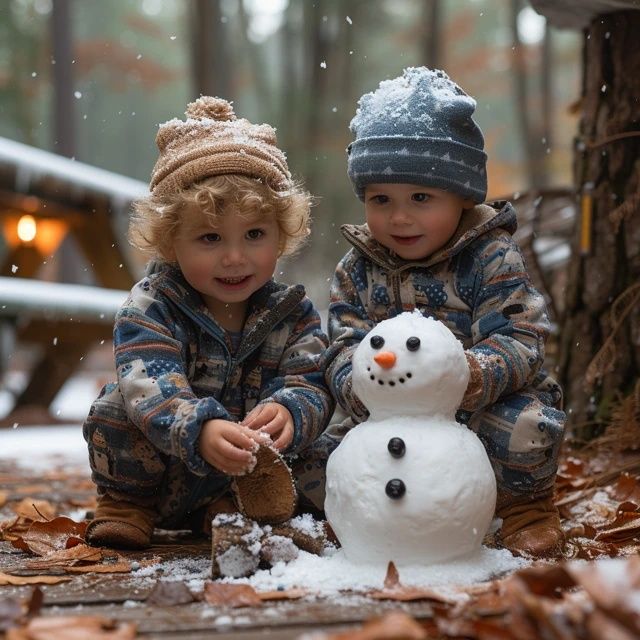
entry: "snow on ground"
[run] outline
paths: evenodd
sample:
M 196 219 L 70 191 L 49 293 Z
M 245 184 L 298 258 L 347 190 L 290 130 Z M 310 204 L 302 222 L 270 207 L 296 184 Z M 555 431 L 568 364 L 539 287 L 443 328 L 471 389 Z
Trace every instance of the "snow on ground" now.
M 86 467 L 89 474 L 87 445 L 82 436 L 82 427 L 78 424 L 63 425 L 21 426 L 0 430 L 0 459 L 13 460 L 19 466 L 30 470 L 41 471 L 61 466 Z
M 339 549 L 332 555 L 320 557 L 301 551 L 299 557 L 287 564 L 278 563 L 269 570 L 260 570 L 249 578 L 228 580 L 232 582 L 247 582 L 259 590 L 273 590 L 285 588 L 302 587 L 311 588 L 314 592 L 328 594 L 335 593 L 343 590 L 366 591 L 374 589 L 382 589 L 387 569 L 386 565 L 367 565 L 350 563 L 346 558 L 343 551 Z M 401 584 L 422 587 L 471 585 L 485 581 L 502 574 L 516 570 L 528 565 L 528 561 L 513 556 L 507 551 L 483 547 L 470 557 L 457 559 L 446 563 L 421 566 L 403 566 L 398 568 Z
M 56 397 L 50 408 L 50 413 L 63 423 L 37 426 L 17 424 L 12 427 L 0 429 L 0 460 L 12 460 L 20 467 L 40 471 L 51 469 L 61 466 L 86 467 L 88 475 L 89 471 L 87 445 L 83 438 L 81 424 L 88 413 L 91 403 L 97 395 L 97 387 L 95 378 L 85 375 L 75 375 L 67 381 Z M 26 381 L 26 376 L 20 372 L 13 372 L 5 378 L 6 385 L 4 389 L 0 389 L 0 417 L 6 416 L 13 408 L 15 391 L 22 389 Z
M 270 569 L 260 570 L 248 578 L 227 578 L 222 581 L 237 584 L 249 584 L 259 591 L 267 591 L 300 588 L 308 590 L 311 595 L 336 596 L 341 592 L 365 593 L 383 588 L 387 567 L 379 565 L 363 565 L 349 562 L 340 549 L 318 556 L 302 551 L 296 559 L 288 563 L 278 562 Z M 481 583 L 528 566 L 531 562 L 513 556 L 507 551 L 482 547 L 475 555 L 446 563 L 428 566 L 403 566 L 398 569 L 400 582 L 403 586 L 435 588 L 440 592 L 452 596 L 458 593 L 457 588 Z M 169 582 L 184 581 L 191 590 L 201 591 L 210 574 L 210 558 L 201 559 L 186 558 L 155 563 L 133 571 L 132 577 L 140 579 L 143 587 L 151 578 Z

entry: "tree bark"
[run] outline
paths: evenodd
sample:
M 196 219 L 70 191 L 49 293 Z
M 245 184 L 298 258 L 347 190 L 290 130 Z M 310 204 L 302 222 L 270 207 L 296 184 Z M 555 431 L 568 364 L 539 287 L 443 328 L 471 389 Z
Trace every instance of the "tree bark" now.
M 196 97 L 203 95 L 219 96 L 231 100 L 231 86 L 230 79 L 232 71 L 228 60 L 224 25 L 221 20 L 220 0 L 196 0 L 191 4 L 192 64 L 193 91 Z
M 54 62 L 53 68 L 53 150 L 60 155 L 72 157 L 76 154 L 74 105 L 73 84 L 74 78 L 72 60 L 72 40 L 70 0 L 54 0 L 52 9 L 51 22 L 52 46 Z
M 548 150 L 553 149 L 553 115 L 554 111 L 553 88 L 553 47 L 552 32 L 547 22 L 544 29 L 544 35 L 542 43 L 542 55 L 540 75 L 540 89 L 542 97 L 541 104 L 541 138 L 539 142 L 541 148 L 539 156 L 543 162 L 540 168 L 541 187 L 549 187 L 551 175 Z
M 423 5 L 423 22 L 425 35 L 423 42 L 423 50 L 424 64 L 432 69 L 438 68 L 442 68 L 441 19 L 442 9 L 440 0 L 426 0 Z
M 515 101 L 516 116 L 522 142 L 524 161 L 529 187 L 534 188 L 540 188 L 544 182 L 540 169 L 542 165 L 540 138 L 537 134 L 538 127 L 537 122 L 533 119 L 530 107 L 527 79 L 527 69 L 524 46 L 521 40 L 518 25 L 518 16 L 523 7 L 523 0 L 511 0 L 510 22 L 512 37 L 512 72 Z
M 582 195 L 582 212 L 576 229 L 568 282 L 566 313 L 561 338 L 560 377 L 565 389 L 566 406 L 574 433 L 586 437 L 594 436 L 600 425 L 606 423 L 611 403 L 631 389 L 638 378 L 640 367 L 640 75 L 631 71 L 640 67 L 640 50 L 637 46 L 637 34 L 640 29 L 640 11 L 627 11 L 599 16 L 585 32 L 582 113 L 575 168 L 577 189 Z

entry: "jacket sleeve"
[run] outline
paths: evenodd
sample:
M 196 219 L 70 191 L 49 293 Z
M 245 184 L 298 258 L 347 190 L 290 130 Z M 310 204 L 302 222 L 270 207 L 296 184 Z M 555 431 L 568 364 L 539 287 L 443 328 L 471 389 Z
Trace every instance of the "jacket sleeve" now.
M 286 453 L 298 452 L 313 442 L 326 427 L 333 411 L 334 403 L 324 379 L 323 361 L 322 357 L 328 345 L 328 338 L 321 328 L 320 316 L 309 299 L 304 297 L 299 306 L 299 314 L 287 340 L 281 357 L 277 376 L 263 389 L 260 398 L 261 403 L 276 401 L 285 406 L 290 412 L 294 421 L 294 433 L 293 440 Z
M 368 418 L 368 411 L 352 390 L 352 356 L 358 345 L 369 331 L 373 328 L 374 324 L 368 317 L 367 311 L 360 295 L 360 291 L 367 291 L 367 277 L 364 259 L 359 257 L 352 249 L 338 265 L 330 287 L 329 328 L 330 347 L 326 355 L 326 379 L 333 395 L 339 405 L 357 424 Z
M 175 325 L 162 302 L 155 301 L 150 304 L 139 305 L 131 301 L 117 313 L 114 331 L 114 349 L 118 382 L 128 417 L 160 452 L 180 458 L 192 472 L 198 475 L 205 475 L 214 470 L 199 454 L 197 444 L 203 422 L 215 418 L 232 420 L 225 408 L 214 397 L 196 398 L 188 379 L 183 354 L 184 342 L 176 337 Z
M 485 244 L 476 257 L 476 268 L 481 275 L 475 296 L 472 329 L 473 346 L 466 351 L 471 373 L 470 381 L 463 400 L 462 408 L 469 411 L 475 411 L 496 402 L 498 398 L 523 388 L 530 384 L 544 361 L 544 342 L 550 329 L 543 296 L 531 285 L 521 253 L 515 241 L 505 232 L 500 232 Z

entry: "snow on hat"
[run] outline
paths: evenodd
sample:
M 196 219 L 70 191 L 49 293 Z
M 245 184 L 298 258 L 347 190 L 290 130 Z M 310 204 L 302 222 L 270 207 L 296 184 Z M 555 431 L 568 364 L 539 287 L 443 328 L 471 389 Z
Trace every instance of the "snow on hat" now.
M 186 121 L 175 118 L 159 126 L 156 141 L 160 154 L 151 175 L 150 189 L 154 195 L 167 195 L 183 190 L 198 181 L 208 177 L 227 174 L 239 174 L 263 180 L 276 191 L 287 191 L 291 186 L 291 177 L 284 152 L 277 147 L 275 130 L 268 124 L 253 124 L 245 119 L 237 119 L 230 103 L 218 97 L 204 96 L 187 105 Z
M 402 183 L 423 185 L 447 190 L 480 203 L 485 200 L 487 187 L 486 170 L 486 157 L 482 132 L 472 118 L 477 102 L 468 95 L 441 70 L 431 70 L 425 67 L 412 67 L 404 70 L 401 77 L 380 82 L 378 89 L 360 97 L 356 114 L 349 126 L 356 139 L 348 147 L 348 173 L 358 197 L 363 201 L 365 185 L 373 183 Z

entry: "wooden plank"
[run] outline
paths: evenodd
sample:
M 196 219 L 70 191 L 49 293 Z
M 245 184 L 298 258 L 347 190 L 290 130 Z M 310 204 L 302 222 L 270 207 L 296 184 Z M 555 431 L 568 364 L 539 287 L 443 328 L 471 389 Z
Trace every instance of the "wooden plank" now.
M 64 349 L 58 349 L 53 343 L 46 347 L 44 353 L 36 363 L 27 386 L 17 398 L 13 411 L 28 405 L 38 405 L 46 407 L 50 406 L 63 384 L 75 371 L 79 365 L 81 356 L 86 355 L 88 346 L 85 342 L 75 344 L 67 343 Z
M 84 224 L 80 225 L 74 225 L 71 229 L 71 233 L 86 256 L 91 265 L 100 284 L 106 287 L 116 289 L 130 289 L 134 283 L 135 279 L 120 248 L 120 240 L 115 235 L 109 215 L 105 208 L 101 207 L 96 209 L 94 213 L 88 215 Z

